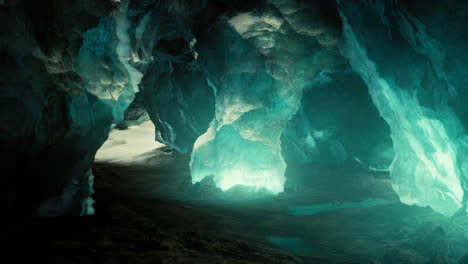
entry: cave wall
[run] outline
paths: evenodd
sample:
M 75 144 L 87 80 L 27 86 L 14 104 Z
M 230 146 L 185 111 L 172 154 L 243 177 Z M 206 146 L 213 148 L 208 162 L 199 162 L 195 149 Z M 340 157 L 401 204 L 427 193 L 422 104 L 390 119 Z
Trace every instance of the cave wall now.
M 320 74 L 304 88 L 301 105 L 298 111 L 288 123 L 285 131 L 282 136 L 282 150 L 288 167 L 286 173 L 289 182 L 292 186 L 315 184 L 314 179 L 323 178 L 326 172 L 341 171 L 343 180 L 352 178 L 353 170 L 361 168 L 363 172 L 369 173 L 369 169 L 387 170 L 395 155 L 393 148 L 388 125 L 379 115 L 369 95 L 367 86 L 357 74 L 348 67 L 340 67 Z
M 467 76 L 463 67 L 454 67 L 453 63 L 461 64 L 466 56 L 459 46 L 466 46 L 465 30 L 461 17 L 466 16 L 455 10 L 464 6 L 442 1 L 376 1 L 359 4 L 354 1 L 338 1 L 338 7 L 343 23 L 343 40 L 340 46 L 343 55 L 349 59 L 351 67 L 358 73 L 367 85 L 372 99 L 380 114 L 390 127 L 393 144 L 396 156 L 391 166 L 391 178 L 393 187 L 403 203 L 430 207 L 443 214 L 452 215 L 462 206 L 464 193 L 463 186 L 466 181 L 467 142 L 466 125 L 466 92 L 460 80 Z M 437 23 L 429 18 L 427 12 L 437 17 L 442 16 L 447 20 L 443 23 Z M 458 29 L 457 33 L 444 30 L 448 24 Z M 439 9 L 447 10 L 440 13 Z
M 72 1 L 68 3 L 56 0 L 41 2 L 7 0 L 0 3 L 1 20 L 0 55 L 2 59 L 1 83 L 0 142 L 8 172 L 15 177 L 5 177 L 7 210 L 21 214 L 37 213 L 47 215 L 92 213 L 92 164 L 96 151 L 106 139 L 110 129 L 123 128 L 149 118 L 156 126 L 155 139 L 181 152 L 192 153 L 191 167 L 194 183 L 213 173 L 219 184 L 227 181 L 229 186 L 247 182 L 274 182 L 276 187 L 285 183 L 284 172 L 291 181 L 304 164 L 319 164 L 337 167 L 354 158 L 370 166 L 390 169 L 393 186 L 404 203 L 431 207 L 444 214 L 451 215 L 463 205 L 463 184 L 467 190 L 467 148 L 466 124 L 468 113 L 463 85 L 467 75 L 463 66 L 466 62 L 463 2 L 458 2 L 460 10 L 444 1 L 280 1 L 201 0 L 197 1 Z M 247 174 L 233 180 L 231 171 Z M 304 172 L 303 179 L 321 176 Z
M 95 153 L 106 139 L 111 128 L 139 122 L 145 118 L 145 112 L 160 129 L 156 133 L 156 139 L 183 152 L 190 151 L 195 139 L 205 131 L 212 117 L 214 102 L 213 90 L 207 83 L 202 72 L 193 61 L 196 56 L 193 46 L 195 40 L 190 32 L 217 20 L 213 14 L 252 5 L 234 1 L 212 1 L 208 8 L 205 1 L 194 2 L 178 1 L 74 1 L 70 3 L 51 0 L 39 3 L 30 1 L 1 1 L 0 6 L 2 25 L 0 52 L 2 58 L 1 85 L 1 148 L 5 158 L 6 170 L 11 177 L 5 177 L 6 187 L 4 194 L 8 212 L 14 215 L 38 214 L 44 216 L 51 216 L 63 214 L 92 214 L 92 175 L 91 168 Z M 210 16 L 202 16 L 202 25 L 194 25 L 193 18 L 200 15 L 201 10 L 209 11 Z
M 38 205 L 47 198 L 61 194 L 73 179 L 78 182 L 88 171 L 98 144 L 105 139 L 108 128 L 96 128 L 89 124 L 90 130 L 84 131 L 78 127 L 74 115 L 74 105 L 80 104 L 80 111 L 85 115 L 93 115 L 92 107 L 99 108 L 101 104 L 82 89 L 82 81 L 74 69 L 74 64 L 82 42 L 82 34 L 88 29 L 96 25 L 101 17 L 108 15 L 114 8 L 111 2 L 77 1 L 70 2 L 50 1 L 2 1 L 0 8 L 1 29 L 0 48 L 2 67 L 0 82 L 1 147 L 4 167 L 4 182 L 5 190 L 2 194 L 2 200 L 6 202 L 6 212 L 15 214 L 29 214 L 37 209 Z M 63 206 L 59 203 L 56 210 L 61 211 Z M 67 202 L 70 207 L 81 206 Z M 83 193 L 75 195 L 87 196 Z

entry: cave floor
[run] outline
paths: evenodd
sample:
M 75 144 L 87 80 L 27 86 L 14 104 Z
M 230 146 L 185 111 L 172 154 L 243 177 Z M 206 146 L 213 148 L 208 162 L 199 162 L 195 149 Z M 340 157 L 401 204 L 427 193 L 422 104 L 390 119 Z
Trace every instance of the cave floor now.
M 35 219 L 8 231 L 18 239 L 10 241 L 10 247 L 14 247 L 18 258 L 25 262 L 74 263 L 385 263 L 454 263 L 468 252 L 468 225 L 466 214 L 460 213 L 450 219 L 439 215 L 427 208 L 412 207 L 401 204 L 388 191 L 388 182 L 376 181 L 373 185 L 367 186 L 345 182 L 332 187 L 327 183 L 335 182 L 330 175 L 330 182 L 322 181 L 312 189 L 305 187 L 292 193 L 287 193 L 276 196 L 252 196 L 240 189 L 225 193 L 215 188 L 208 182 L 191 186 L 188 176 L 187 157 L 161 147 L 134 164 L 96 163 L 94 167 L 96 195 L 96 216 Z M 357 202 L 365 198 L 368 202 Z

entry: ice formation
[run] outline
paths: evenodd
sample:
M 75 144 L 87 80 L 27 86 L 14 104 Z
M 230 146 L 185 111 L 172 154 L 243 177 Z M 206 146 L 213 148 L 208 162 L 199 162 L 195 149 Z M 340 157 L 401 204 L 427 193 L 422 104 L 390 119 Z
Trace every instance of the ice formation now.
M 143 75 L 135 66 L 144 63 L 143 58 L 136 56 L 130 42 L 130 29 L 132 24 L 128 16 L 130 1 L 126 0 L 121 2 L 111 14 L 100 19 L 99 25 L 84 32 L 83 37 L 83 44 L 80 49 L 75 62 L 74 69 L 80 80 L 81 90 L 70 98 L 69 111 L 72 127 L 65 137 L 77 140 L 77 161 L 69 167 L 73 168 L 62 194 L 48 199 L 40 207 L 38 212 L 42 215 L 51 215 L 62 214 L 71 208 L 77 214 L 93 214 L 92 183 L 92 173 L 89 168 L 97 150 L 104 142 L 107 137 L 112 124 L 116 124 L 123 120 L 125 111 L 133 101 Z
M 319 170 L 314 174 L 302 169 L 304 164 L 337 168 L 355 160 L 369 168 L 390 168 L 393 187 L 404 203 L 431 207 L 442 214 L 451 215 L 467 204 L 463 194 L 468 188 L 468 114 L 466 85 L 468 60 L 465 19 L 468 4 L 458 0 L 457 5 L 447 5 L 442 1 L 345 1 L 330 1 L 270 0 L 259 3 L 248 1 L 133 1 L 129 0 L 67 3 L 54 0 L 54 9 L 29 1 L 17 0 L 2 5 L 1 57 L 7 66 L 0 73 L 3 88 L 0 92 L 2 147 L 9 154 L 4 163 L 22 177 L 8 179 L 6 198 L 8 210 L 30 212 L 39 208 L 40 215 L 92 214 L 92 173 L 90 169 L 96 153 L 114 127 L 127 128 L 151 119 L 156 127 L 154 139 L 182 153 L 191 153 L 191 170 L 194 183 L 212 174 L 217 185 L 225 190 L 238 184 L 267 189 L 274 193 L 283 191 L 286 177 L 294 183 L 294 174 L 300 172 L 311 178 L 323 176 Z M 50 12 L 50 16 L 32 15 Z
M 200 136 L 194 144 L 190 165 L 193 184 L 208 176 L 212 175 L 217 186 L 224 190 L 239 184 L 253 187 L 258 189 L 263 188 L 275 193 L 282 192 L 284 188 L 286 164 L 283 157 L 281 137 L 286 129 L 288 122 L 300 107 L 303 88 L 325 68 L 331 67 L 341 61 L 336 54 L 326 49 L 316 37 L 299 34 L 295 29 L 288 24 L 282 14 L 271 7 L 246 13 L 241 13 L 211 31 L 209 42 L 201 36 L 197 49 L 199 56 L 198 61 L 214 91 L 216 100 L 214 117 L 206 133 Z M 218 45 L 212 47 L 213 37 Z M 210 57 L 216 57 L 218 61 L 212 61 Z
M 360 75 L 367 85 L 371 96 L 380 114 L 389 125 L 396 155 L 390 167 L 392 185 L 403 203 L 421 206 L 428 206 L 445 215 L 452 215 L 459 210 L 464 195 L 461 182 L 466 175 L 467 137 L 458 117 L 449 104 L 447 99 L 456 94 L 455 89 L 448 79 L 443 67 L 440 45 L 426 34 L 420 21 L 398 9 L 391 11 L 398 14 L 396 19 L 400 25 L 401 34 L 410 46 L 396 51 L 403 54 L 393 54 L 393 61 L 385 60 L 393 47 L 396 43 L 384 37 L 388 43 L 385 50 L 377 51 L 373 49 L 374 60 L 370 57 L 367 43 L 378 45 L 381 35 L 370 35 L 372 28 L 363 30 L 362 25 L 355 18 L 357 14 L 366 14 L 361 8 L 340 0 L 340 15 L 343 21 L 343 42 L 341 49 L 344 55 L 348 58 L 352 68 Z M 430 64 L 435 72 L 434 83 L 423 83 L 421 79 L 428 69 L 424 68 Z M 411 68 L 400 65 L 399 70 L 385 71 L 387 65 L 395 62 L 411 64 Z M 428 85 L 436 85 L 437 95 L 430 94 L 427 90 Z M 375 11 L 385 9 L 385 4 L 377 1 Z M 385 25 L 388 21 L 383 13 L 379 13 L 381 21 Z M 410 55 L 424 57 L 416 59 L 412 62 L 408 61 Z M 398 76 L 398 71 L 408 71 L 404 77 Z M 422 100 L 433 95 L 429 104 Z M 428 64 L 419 65 L 420 61 L 427 61 Z
M 134 99 L 136 94 L 139 90 L 138 86 L 143 76 L 143 74 L 131 65 L 138 61 L 133 53 L 130 43 L 130 36 L 129 34 L 130 22 L 127 14 L 128 10 L 129 1 L 122 1 L 113 15 L 102 19 L 98 27 L 89 30 L 84 34 L 83 39 L 84 44 L 80 51 L 77 62 L 77 72 L 85 82 L 84 87 L 88 92 L 94 95 L 106 104 L 112 107 L 113 122 L 117 123 L 123 120 L 124 112 Z M 102 58 L 106 58 L 110 61 L 107 63 L 101 63 Z
M 238 184 L 259 188 L 265 188 L 274 193 L 283 192 L 284 174 L 286 165 L 281 154 L 280 137 L 287 121 L 298 108 L 300 91 L 291 84 L 285 81 L 275 79 L 270 75 L 264 72 L 264 58 L 250 43 L 243 39 L 232 28 L 226 27 L 217 32 L 224 36 L 222 41 L 234 43 L 234 47 L 223 54 L 224 65 L 219 65 L 224 72 L 223 81 L 213 81 L 216 97 L 216 103 L 215 116 L 206 133 L 200 136 L 194 144 L 191 163 L 192 183 L 200 182 L 206 176 L 213 175 L 216 185 L 222 189 L 226 190 Z M 224 49 L 221 45 L 218 49 Z

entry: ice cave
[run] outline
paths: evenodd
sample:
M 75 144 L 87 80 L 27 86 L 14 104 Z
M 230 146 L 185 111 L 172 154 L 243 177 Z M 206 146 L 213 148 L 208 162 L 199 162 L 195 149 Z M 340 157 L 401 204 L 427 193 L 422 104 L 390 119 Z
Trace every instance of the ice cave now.
M 3 155 L 4 247 L 12 263 L 201 263 L 468 264 L 468 89 L 464 87 L 468 79 L 468 2 L 463 0 L 25 0 L 0 0 L 0 121 L 0 144 Z

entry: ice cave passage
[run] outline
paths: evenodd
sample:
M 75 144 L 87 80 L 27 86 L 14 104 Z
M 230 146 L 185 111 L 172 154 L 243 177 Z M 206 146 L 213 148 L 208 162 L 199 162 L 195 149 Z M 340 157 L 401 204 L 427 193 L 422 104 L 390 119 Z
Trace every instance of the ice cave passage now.
M 21 217 L 83 216 L 97 214 L 102 205 L 125 197 L 204 202 L 215 207 L 225 203 L 235 207 L 240 198 L 253 200 L 246 215 L 259 220 L 262 209 L 257 203 L 277 203 L 265 205 L 270 221 L 264 226 L 272 229 L 251 228 L 255 239 L 283 245 L 297 245 L 299 254 L 309 250 L 320 253 L 320 246 L 274 221 L 281 218 L 296 227 L 305 224 L 310 232 L 324 223 L 311 220 L 342 213 L 347 217 L 370 210 L 402 211 L 410 220 L 424 214 L 449 222 L 467 218 L 468 188 L 468 74 L 467 0 L 341 0 L 319 1 L 285 0 L 105 0 L 60 1 L 0 0 L 0 142 L 5 173 L 3 198 L 5 214 Z M 433 236 L 446 235 L 461 243 L 462 225 L 458 223 L 447 229 L 434 228 Z M 463 250 L 454 245 L 453 254 L 442 255 L 454 261 L 460 258 Z M 429 256 L 425 256 L 407 263 L 429 263 Z M 125 189 L 124 196 L 110 187 Z M 274 234 L 269 230 L 283 230 Z

